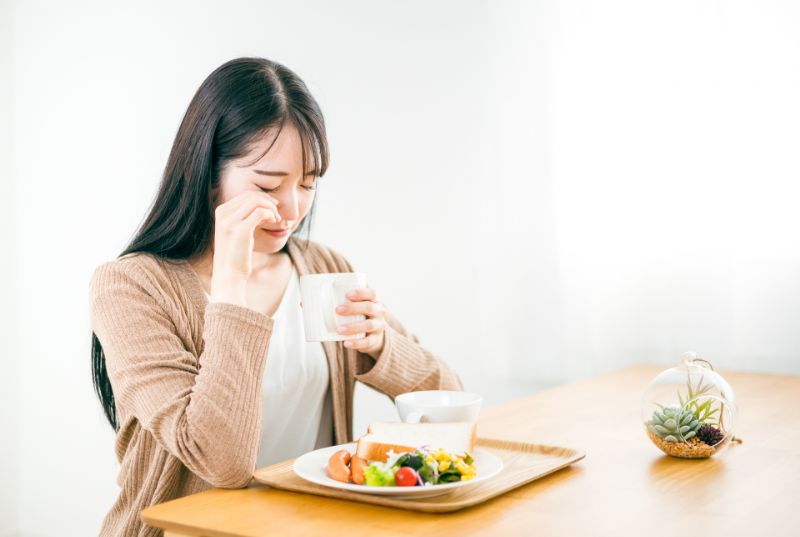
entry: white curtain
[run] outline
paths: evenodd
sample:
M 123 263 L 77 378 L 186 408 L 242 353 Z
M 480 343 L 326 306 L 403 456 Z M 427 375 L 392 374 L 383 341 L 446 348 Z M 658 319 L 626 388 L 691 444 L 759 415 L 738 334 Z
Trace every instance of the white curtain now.
M 559 2 L 508 2 L 493 4 L 488 16 L 486 127 L 483 146 L 485 190 L 474 191 L 488 206 L 487 220 L 499 224 L 504 232 L 485 236 L 488 256 L 480 256 L 482 351 L 492 355 L 511 379 L 567 381 L 635 362 L 676 362 L 683 351 L 694 349 L 722 368 L 800 372 L 800 228 L 797 146 L 800 141 L 800 68 L 800 8 L 792 2 Z

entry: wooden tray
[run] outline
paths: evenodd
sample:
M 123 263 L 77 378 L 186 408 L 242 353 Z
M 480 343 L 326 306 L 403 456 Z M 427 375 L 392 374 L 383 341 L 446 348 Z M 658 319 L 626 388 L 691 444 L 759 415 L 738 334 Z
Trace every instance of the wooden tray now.
M 471 487 L 458 488 L 449 493 L 427 498 L 413 499 L 402 499 L 348 491 L 327 487 L 306 481 L 295 474 L 292 468 L 295 459 L 286 461 L 256 470 L 253 477 L 260 482 L 275 488 L 391 507 L 435 513 L 456 511 L 482 502 L 533 481 L 570 465 L 584 458 L 585 453 L 566 448 L 488 438 L 477 437 L 476 446 L 486 450 L 501 458 L 504 464 L 502 471 L 496 477 Z

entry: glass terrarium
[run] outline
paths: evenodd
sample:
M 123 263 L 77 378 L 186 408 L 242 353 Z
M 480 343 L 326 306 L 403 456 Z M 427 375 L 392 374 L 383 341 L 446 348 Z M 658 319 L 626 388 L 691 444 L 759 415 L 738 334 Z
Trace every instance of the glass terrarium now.
M 733 432 L 737 416 L 736 402 L 733 390 L 725 379 L 714 371 L 711 364 L 694 353 L 686 353 L 681 364 L 661 372 L 650 383 L 644 393 L 642 405 L 642 417 L 647 435 L 654 444 L 666 454 L 682 458 L 705 458 L 713 456 L 726 448 L 734 438 Z

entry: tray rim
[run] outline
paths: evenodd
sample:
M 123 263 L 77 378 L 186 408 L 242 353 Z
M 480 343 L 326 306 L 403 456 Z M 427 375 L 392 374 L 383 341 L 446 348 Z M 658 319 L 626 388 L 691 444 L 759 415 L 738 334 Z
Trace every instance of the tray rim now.
M 399 499 L 388 496 L 378 496 L 326 487 L 309 482 L 305 485 L 312 490 L 300 490 L 274 484 L 258 476 L 269 470 L 279 470 L 293 474 L 293 465 L 296 458 L 284 461 L 258 469 L 253 474 L 253 479 L 262 484 L 276 489 L 297 493 L 315 495 L 338 500 L 353 501 L 385 507 L 391 507 L 414 511 L 432 513 L 443 513 L 456 511 L 479 504 L 498 497 L 513 489 L 520 487 L 563 469 L 585 458 L 586 452 L 572 448 L 515 440 L 478 436 L 474 445 L 490 450 L 495 449 L 503 449 L 528 453 L 543 452 L 547 454 L 558 451 L 563 462 L 543 472 L 518 481 L 514 481 L 485 497 L 471 493 L 469 488 L 462 490 L 464 496 L 456 501 L 446 501 L 448 494 L 456 493 L 459 489 L 434 497 L 415 500 L 413 498 Z

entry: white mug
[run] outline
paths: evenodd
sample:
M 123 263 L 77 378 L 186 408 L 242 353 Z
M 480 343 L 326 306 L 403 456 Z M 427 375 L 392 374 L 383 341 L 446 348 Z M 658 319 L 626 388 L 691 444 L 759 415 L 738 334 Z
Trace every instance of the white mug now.
M 400 417 L 401 421 L 408 423 L 431 422 L 448 422 L 461 421 L 476 422 L 482 405 L 482 396 L 475 393 L 441 390 L 431 390 L 427 391 L 409 392 L 397 396 L 394 401 Z
M 365 338 L 365 333 L 342 335 L 337 332 L 337 327 L 343 325 L 365 320 L 365 315 L 342 316 L 335 312 L 336 307 L 350 301 L 345 294 L 357 288 L 367 288 L 366 273 L 350 272 L 352 273 L 329 273 L 304 275 L 300 277 L 302 304 L 306 341 L 341 341 Z

